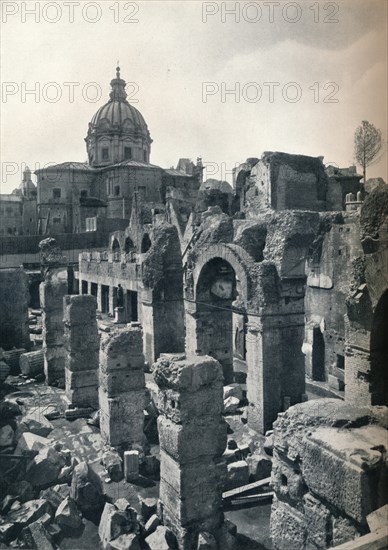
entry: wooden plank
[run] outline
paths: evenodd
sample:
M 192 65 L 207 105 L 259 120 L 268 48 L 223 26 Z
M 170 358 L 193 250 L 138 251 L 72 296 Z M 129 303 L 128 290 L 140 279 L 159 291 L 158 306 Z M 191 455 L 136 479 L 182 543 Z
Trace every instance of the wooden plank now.
M 273 491 L 267 491 L 269 492 L 250 495 L 248 495 L 237 497 L 232 498 L 231 503 L 232 504 L 237 504 L 235 505 L 259 501 L 266 498 L 271 498 L 275 495 Z
M 261 487 L 266 485 L 270 483 L 271 479 L 271 477 L 269 477 L 264 479 L 230 490 L 223 493 L 223 499 L 227 499 L 241 494 L 253 489 Z

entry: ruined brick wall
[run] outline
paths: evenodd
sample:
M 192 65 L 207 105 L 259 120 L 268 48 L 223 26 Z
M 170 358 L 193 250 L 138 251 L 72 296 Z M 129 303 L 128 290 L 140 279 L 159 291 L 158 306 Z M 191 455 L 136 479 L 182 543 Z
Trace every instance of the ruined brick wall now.
M 98 362 L 99 340 L 96 317 L 97 302 L 95 297 L 90 295 L 80 295 L 72 296 L 66 295 L 63 300 L 64 337 L 65 359 L 65 378 L 66 396 L 72 405 L 76 407 L 92 407 L 98 410 Z
M 161 454 L 160 501 L 164 525 L 170 528 L 176 536 L 180 550 L 196 550 L 200 533 L 204 531 L 213 534 L 217 540 L 223 522 L 222 505 L 222 490 L 224 478 L 226 474 L 226 465 L 222 457 L 226 444 L 226 425 L 221 415 L 223 406 L 223 379 L 221 365 L 208 355 L 177 360 L 160 359 L 154 366 L 154 377 L 159 387 L 159 409 L 158 426 Z
M 277 550 L 302 550 L 310 548 L 324 549 L 339 545 L 367 532 L 366 516 L 386 503 L 388 499 L 386 480 L 388 473 L 385 457 L 387 450 L 387 430 L 380 423 L 386 426 L 388 409 L 356 408 L 335 399 L 321 399 L 294 406 L 280 416 L 274 424 L 274 447 L 272 477 L 272 485 L 275 492 L 271 515 L 271 535 L 274 546 Z
M 29 348 L 31 344 L 30 340 L 28 322 L 28 303 L 29 299 L 28 284 L 28 279 L 26 273 L 20 269 L 9 269 L 0 271 L 0 347 L 6 350 L 14 348 Z
M 104 336 L 100 349 L 99 390 L 100 416 L 100 425 L 101 435 L 105 443 L 112 446 L 123 446 L 128 449 L 134 446 L 145 446 L 145 437 L 143 432 L 144 418 L 144 408 L 146 403 L 142 330 L 139 323 L 130 323 L 126 328 L 118 329 Z

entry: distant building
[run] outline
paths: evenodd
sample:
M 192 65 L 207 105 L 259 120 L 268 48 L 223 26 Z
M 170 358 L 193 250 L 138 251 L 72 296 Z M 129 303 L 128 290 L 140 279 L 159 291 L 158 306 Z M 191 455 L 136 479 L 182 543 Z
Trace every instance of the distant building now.
M 31 171 L 27 166 L 23 173 L 23 179 L 19 186 L 10 194 L 0 194 L 0 235 L 32 235 L 37 233 L 37 190 L 31 178 Z

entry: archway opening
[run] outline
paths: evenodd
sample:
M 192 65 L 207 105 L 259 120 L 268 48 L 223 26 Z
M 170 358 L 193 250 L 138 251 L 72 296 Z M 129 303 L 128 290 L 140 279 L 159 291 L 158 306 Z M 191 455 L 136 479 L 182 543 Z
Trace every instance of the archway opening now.
M 121 250 L 120 245 L 117 239 L 114 239 L 112 245 L 112 250 L 114 258 L 115 261 L 119 261 L 121 254 Z
M 318 381 L 326 381 L 325 370 L 325 344 L 323 335 L 319 326 L 314 326 L 313 331 L 312 354 L 312 376 L 313 380 Z
M 198 280 L 196 293 L 197 329 L 197 337 L 198 353 L 213 356 L 222 364 L 226 384 L 233 382 L 233 342 L 234 338 L 233 323 L 233 313 L 232 304 L 237 295 L 236 288 L 236 275 L 232 266 L 226 261 L 221 258 L 214 258 L 204 265 Z
M 388 405 L 388 290 L 386 290 L 381 297 L 378 303 L 373 317 L 370 344 L 370 362 L 371 366 L 370 379 L 370 385 L 372 401 L 372 405 Z
M 141 245 L 141 253 L 147 253 L 151 246 L 151 242 L 150 238 L 148 234 L 145 234 L 143 237 Z
M 125 241 L 125 253 L 127 253 L 127 254 L 134 251 L 135 247 L 135 246 L 131 238 L 129 237 L 127 237 Z

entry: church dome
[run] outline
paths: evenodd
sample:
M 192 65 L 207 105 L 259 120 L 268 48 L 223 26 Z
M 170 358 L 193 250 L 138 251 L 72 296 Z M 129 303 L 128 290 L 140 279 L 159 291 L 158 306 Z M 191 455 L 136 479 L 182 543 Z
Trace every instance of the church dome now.
M 116 67 L 116 77 L 110 83 L 111 87 L 110 98 L 108 102 L 99 108 L 89 123 L 88 134 L 86 140 L 90 164 L 95 166 L 116 163 L 131 159 L 149 162 L 150 145 L 152 141 L 147 125 L 141 113 L 127 101 L 127 94 L 125 90 L 126 83 L 120 76 L 120 67 Z M 108 149 L 108 153 L 102 153 L 102 148 Z M 101 151 L 98 150 L 101 144 Z

